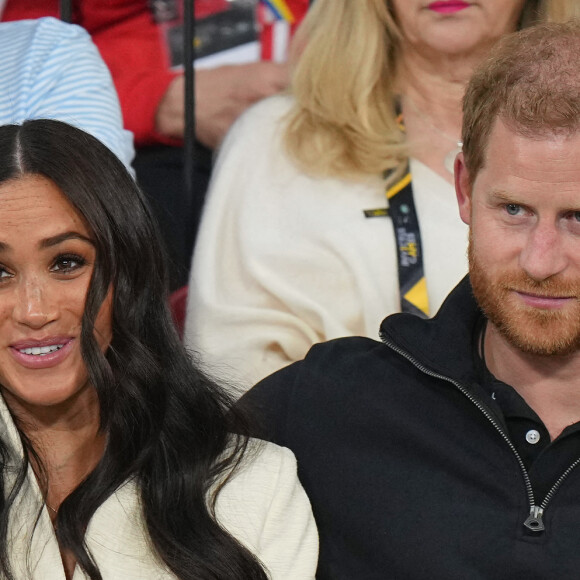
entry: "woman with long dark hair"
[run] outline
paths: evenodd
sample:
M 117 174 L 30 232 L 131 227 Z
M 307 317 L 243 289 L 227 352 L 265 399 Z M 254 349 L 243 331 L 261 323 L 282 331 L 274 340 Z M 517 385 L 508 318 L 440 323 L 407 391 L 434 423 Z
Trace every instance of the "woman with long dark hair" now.
M 296 477 L 294 457 L 288 450 L 247 439 L 247 420 L 230 407 L 230 399 L 192 364 L 174 329 L 166 303 L 165 259 L 144 198 L 119 160 L 95 138 L 58 121 L 38 120 L 0 128 L 0 479 L 0 577 L 11 579 L 81 578 L 251 580 L 313 578 L 316 565 L 317 539 L 309 503 Z

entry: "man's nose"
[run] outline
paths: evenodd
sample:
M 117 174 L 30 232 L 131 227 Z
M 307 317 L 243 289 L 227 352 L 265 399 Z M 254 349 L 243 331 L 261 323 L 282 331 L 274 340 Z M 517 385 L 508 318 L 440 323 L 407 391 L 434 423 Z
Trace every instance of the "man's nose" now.
M 558 229 L 557 225 L 548 222 L 544 223 L 540 221 L 536 225 L 529 233 L 524 247 L 520 255 L 520 265 L 531 278 L 537 281 L 545 280 L 562 272 L 568 266 L 568 259 L 565 250 L 565 242 L 563 239 L 563 233 Z

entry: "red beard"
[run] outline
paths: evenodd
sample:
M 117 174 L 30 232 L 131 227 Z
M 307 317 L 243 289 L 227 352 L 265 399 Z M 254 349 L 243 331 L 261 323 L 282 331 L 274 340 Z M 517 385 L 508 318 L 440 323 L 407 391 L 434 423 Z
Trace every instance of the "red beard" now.
M 478 261 L 470 235 L 468 252 L 471 283 L 476 300 L 487 317 L 511 345 L 526 353 L 545 356 L 568 355 L 580 349 L 580 281 L 576 283 L 555 277 L 540 281 L 533 280 L 524 271 L 491 273 Z M 575 296 L 575 300 L 561 309 L 545 309 L 532 307 L 525 304 L 515 295 L 513 291 L 551 297 Z

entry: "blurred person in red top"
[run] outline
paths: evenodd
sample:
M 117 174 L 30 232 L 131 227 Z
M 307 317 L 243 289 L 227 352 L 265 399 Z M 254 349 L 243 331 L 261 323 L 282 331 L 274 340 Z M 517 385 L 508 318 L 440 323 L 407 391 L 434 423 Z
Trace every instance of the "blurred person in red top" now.
M 126 127 L 133 132 L 137 146 L 171 142 L 183 136 L 183 75 L 181 71 L 171 70 L 168 51 L 163 42 L 149 2 L 143 0 L 73 0 L 73 22 L 82 26 L 89 32 L 111 71 L 121 101 Z M 212 149 L 217 145 L 235 118 L 253 102 L 283 89 L 288 81 L 284 63 L 262 62 L 220 66 L 196 71 L 196 118 L 197 136 L 200 142 Z M 26 2 L 7 0 L 2 13 L 2 21 L 36 18 L 43 16 L 59 16 L 59 0 L 33 0 Z M 308 0 L 284 0 L 298 24 L 308 8 Z M 207 0 L 196 3 L 196 16 L 223 9 L 224 0 Z M 272 27 L 267 25 L 261 35 L 266 43 L 270 39 Z

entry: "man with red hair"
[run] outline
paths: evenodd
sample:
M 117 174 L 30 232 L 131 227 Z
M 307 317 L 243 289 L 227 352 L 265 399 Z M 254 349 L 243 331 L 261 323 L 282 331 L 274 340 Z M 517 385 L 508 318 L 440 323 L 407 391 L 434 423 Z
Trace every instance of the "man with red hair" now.
M 293 450 L 298 460 L 299 476 L 310 499 L 320 535 L 319 580 L 551 578 L 577 579 L 580 563 L 580 233 L 580 23 L 543 25 L 526 29 L 503 39 L 470 81 L 464 100 L 463 149 L 455 161 L 455 179 L 460 218 L 470 226 L 469 275 L 451 292 L 434 319 L 423 319 L 408 313 L 391 315 L 381 325 L 381 343 L 365 338 L 345 338 L 314 346 L 306 358 L 264 379 L 241 400 L 261 411 L 266 428 L 262 435 Z

